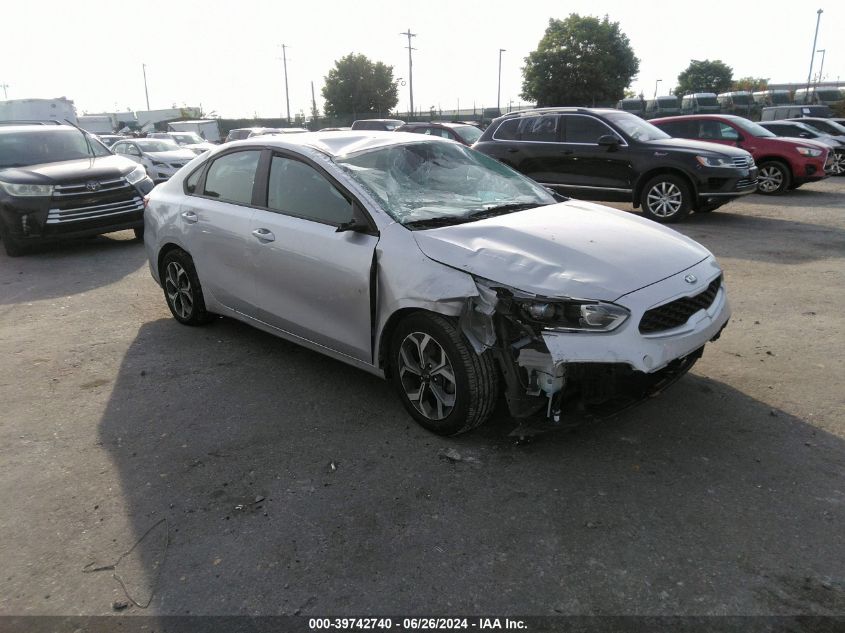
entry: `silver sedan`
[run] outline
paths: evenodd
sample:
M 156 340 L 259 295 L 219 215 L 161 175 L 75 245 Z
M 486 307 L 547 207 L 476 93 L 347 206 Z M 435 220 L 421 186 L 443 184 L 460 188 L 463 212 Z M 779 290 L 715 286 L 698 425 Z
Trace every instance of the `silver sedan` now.
M 228 144 L 198 157 L 150 194 L 145 215 L 145 242 L 151 270 L 175 319 L 186 325 L 206 324 L 217 315 L 228 316 L 390 380 L 410 415 L 426 428 L 447 436 L 468 430 L 488 419 L 502 391 L 514 418 L 540 417 L 556 423 L 571 412 L 606 412 L 656 393 L 690 369 L 708 341 L 718 337 L 730 314 L 721 269 L 706 248 L 672 230 L 633 215 L 593 204 L 566 200 L 494 160 L 452 141 L 413 134 L 351 131 L 257 138 Z

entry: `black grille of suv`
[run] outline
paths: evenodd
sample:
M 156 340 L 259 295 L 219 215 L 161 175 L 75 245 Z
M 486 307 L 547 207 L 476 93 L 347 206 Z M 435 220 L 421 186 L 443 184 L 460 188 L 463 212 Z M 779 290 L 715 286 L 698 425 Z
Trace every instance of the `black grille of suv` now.
M 682 325 L 688 321 L 691 316 L 700 310 L 709 308 L 715 299 L 721 285 L 722 279 L 721 275 L 708 285 L 704 291 L 692 297 L 684 297 L 647 311 L 640 320 L 639 331 L 644 334 L 653 333 L 668 330 Z
M 740 168 L 750 168 L 754 166 L 754 161 L 752 156 L 748 156 L 746 157 L 734 157 L 733 160 L 734 166 Z
M 56 186 L 46 222 L 57 230 L 76 230 L 82 221 L 95 221 L 105 218 L 143 211 L 143 201 L 136 189 L 123 178 L 104 180 L 90 180 L 83 182 Z

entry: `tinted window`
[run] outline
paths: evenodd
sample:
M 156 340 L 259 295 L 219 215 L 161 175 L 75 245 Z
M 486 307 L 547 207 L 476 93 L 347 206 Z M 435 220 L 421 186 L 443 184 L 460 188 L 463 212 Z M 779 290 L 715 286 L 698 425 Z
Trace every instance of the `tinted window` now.
M 610 129 L 600 121 L 591 117 L 576 115 L 564 116 L 565 124 L 565 142 L 572 143 L 597 144 L 599 137 L 612 133 Z
M 663 122 L 656 125 L 662 130 L 673 137 L 680 138 L 697 138 L 697 125 L 695 121 L 683 120 Z
M 518 133 L 520 119 L 508 119 L 500 124 L 494 134 L 494 138 L 501 140 L 519 140 Z
M 555 115 L 548 115 L 537 117 L 527 117 L 523 119 L 519 128 L 521 139 L 525 141 L 546 142 L 553 142 L 558 140 L 558 129 L 559 117 Z
M 208 170 L 204 191 L 204 195 L 221 200 L 242 204 L 251 204 L 253 188 L 260 152 L 256 151 L 245 151 L 225 155 L 215 160 Z
M 353 216 L 352 203 L 317 170 L 302 162 L 275 155 L 272 160 L 268 188 L 268 207 L 283 213 L 334 225 L 350 221 Z

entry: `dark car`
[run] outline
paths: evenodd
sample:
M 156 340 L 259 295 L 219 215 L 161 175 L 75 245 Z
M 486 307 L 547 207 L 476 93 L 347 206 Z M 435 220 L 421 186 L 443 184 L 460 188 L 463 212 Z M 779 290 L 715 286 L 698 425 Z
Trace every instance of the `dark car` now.
M 828 118 L 832 116 L 832 111 L 828 105 L 782 105 L 781 106 L 763 107 L 761 113 L 761 121 L 769 121 L 793 118 L 814 117 Z
M 673 138 L 637 116 L 617 110 L 576 108 L 544 108 L 516 113 L 496 119 L 473 147 L 514 168 L 553 190 L 580 198 L 634 202 L 634 207 L 642 207 L 645 216 L 659 222 L 673 222 L 681 220 L 692 210 L 699 212 L 711 211 L 734 198 L 754 192 L 757 185 L 757 168 L 750 154 L 741 149 Z
M 775 134 L 760 125 L 740 116 L 726 115 L 692 115 L 651 120 L 654 125 L 673 137 L 698 140 L 738 147 L 751 153 L 759 170 L 758 189 L 761 194 L 778 195 L 807 183 L 823 179 L 828 160 L 829 148 L 803 139 L 778 138 Z
M 352 123 L 351 130 L 357 130 L 382 131 L 393 131 L 405 124 L 405 121 L 388 119 L 365 119 L 361 120 L 357 120 Z
M 831 175 L 841 175 L 845 167 L 845 141 L 838 139 L 815 128 L 811 124 L 806 124 L 801 120 L 779 120 L 775 121 L 760 122 L 760 125 L 777 136 L 795 139 L 805 139 L 828 147 L 830 151 L 830 157 L 825 166 L 825 171 Z
M 845 141 L 845 124 L 840 123 L 833 119 L 806 117 L 798 119 L 789 119 L 792 121 L 796 121 L 805 125 L 823 134 L 827 134 L 840 141 Z
M 153 184 L 141 166 L 123 157 L 115 156 L 103 145 L 78 128 L 63 125 L 55 126 L 28 125 L 0 127 L 0 234 L 7 254 L 14 257 L 23 254 L 29 245 L 75 237 L 94 235 L 133 228 L 138 238 L 143 236 L 143 197 L 152 190 Z
M 470 146 L 480 138 L 482 133 L 480 129 L 473 125 L 457 123 L 427 122 L 409 123 L 396 128 L 396 132 L 408 132 L 420 134 L 438 136 L 463 143 L 465 145 Z

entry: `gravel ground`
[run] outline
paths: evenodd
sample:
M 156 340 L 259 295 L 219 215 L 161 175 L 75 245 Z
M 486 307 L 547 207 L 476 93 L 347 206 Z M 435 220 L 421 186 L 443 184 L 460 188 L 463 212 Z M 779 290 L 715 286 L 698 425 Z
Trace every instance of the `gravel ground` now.
M 723 266 L 735 317 L 688 376 L 658 397 L 611 420 L 514 444 L 510 421 L 501 413 L 477 432 L 451 440 L 432 436 L 412 423 L 384 381 L 227 319 L 199 329 L 176 324 L 147 270 L 143 249 L 127 232 L 50 248 L 19 259 L 0 258 L 0 614 L 106 614 L 125 594 L 109 570 L 85 574 L 82 569 L 109 566 L 144 537 L 116 566 L 116 574 L 146 611 L 130 605 L 128 614 L 322 614 L 447 613 L 548 614 L 845 614 L 845 370 L 845 178 L 806 186 L 779 199 L 752 196 L 676 227 L 713 250 Z

